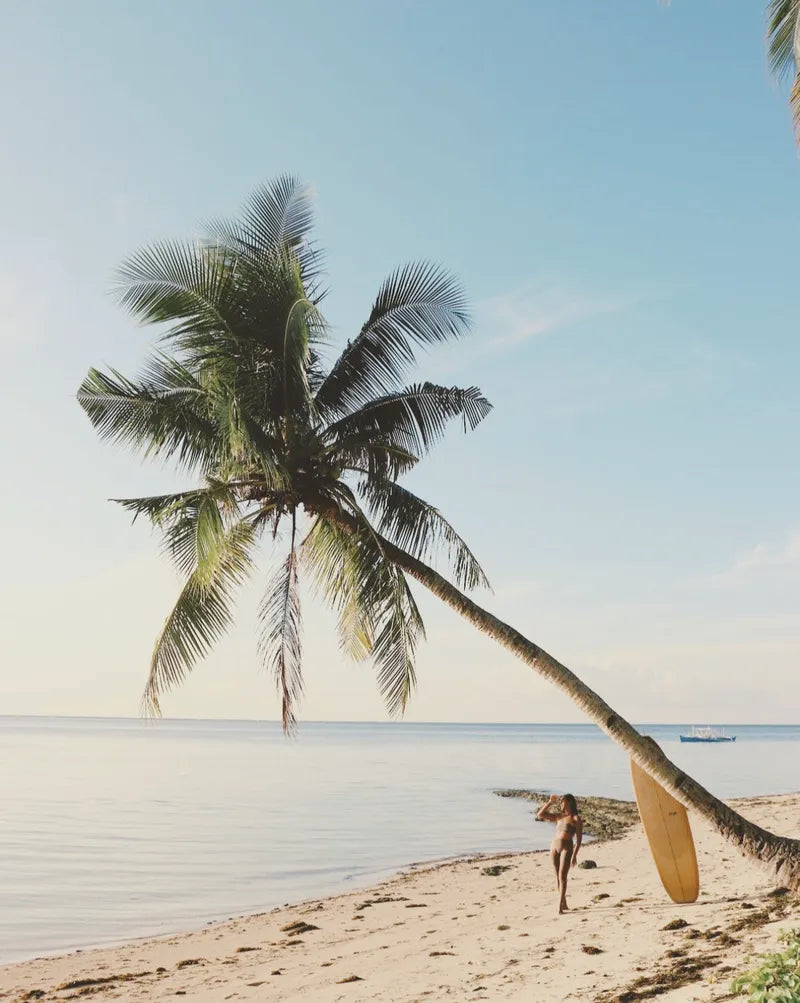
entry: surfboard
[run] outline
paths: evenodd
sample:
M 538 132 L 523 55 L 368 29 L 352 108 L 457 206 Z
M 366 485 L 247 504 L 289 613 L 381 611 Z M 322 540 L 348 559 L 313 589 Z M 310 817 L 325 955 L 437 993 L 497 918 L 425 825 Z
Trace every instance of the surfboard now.
M 663 886 L 673 901 L 677 903 L 690 903 L 697 900 L 699 893 L 699 876 L 696 852 L 688 817 L 685 807 L 631 759 L 631 774 L 637 805 L 653 858 Z

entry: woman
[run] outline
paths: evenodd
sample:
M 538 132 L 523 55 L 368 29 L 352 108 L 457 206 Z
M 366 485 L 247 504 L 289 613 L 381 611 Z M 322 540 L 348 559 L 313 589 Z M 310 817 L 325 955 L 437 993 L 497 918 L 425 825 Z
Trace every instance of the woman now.
M 557 886 L 560 895 L 558 912 L 562 915 L 568 908 L 566 898 L 567 880 L 570 867 L 577 863 L 578 852 L 582 839 L 582 822 L 574 795 L 566 794 L 561 797 L 552 793 L 547 803 L 540 808 L 536 816 L 538 820 L 556 822 L 556 831 L 550 849 L 552 862 L 555 870 Z M 573 851 L 573 835 L 577 840 Z

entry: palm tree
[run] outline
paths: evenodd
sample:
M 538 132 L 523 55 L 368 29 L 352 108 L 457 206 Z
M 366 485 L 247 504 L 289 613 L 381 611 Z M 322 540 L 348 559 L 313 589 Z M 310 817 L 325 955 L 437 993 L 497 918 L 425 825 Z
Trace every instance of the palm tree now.
M 176 494 L 119 500 L 134 516 L 145 515 L 162 533 L 166 548 L 186 580 L 155 644 L 143 700 L 145 711 L 158 713 L 160 693 L 179 684 L 229 626 L 234 592 L 254 570 L 258 540 L 266 531 L 285 548 L 283 559 L 270 580 L 259 609 L 259 654 L 275 675 L 281 697 L 283 728 L 292 730 L 302 687 L 298 578 L 301 568 L 310 574 L 319 594 L 337 611 L 341 648 L 355 659 L 372 658 L 390 713 L 402 713 L 415 683 L 414 657 L 424 627 L 408 579 L 416 580 L 567 693 L 590 718 L 679 799 L 711 820 L 724 836 L 747 853 L 772 864 L 785 884 L 800 888 L 800 842 L 778 837 L 749 823 L 672 764 L 653 741 L 637 732 L 566 667 L 464 594 L 488 583 L 478 561 L 441 512 L 399 483 L 440 438 L 452 419 L 473 430 L 491 409 L 478 389 L 405 382 L 417 349 L 465 335 L 469 320 L 463 295 L 454 279 L 432 264 L 413 264 L 397 269 L 381 286 L 366 323 L 331 366 L 323 364 L 327 330 L 321 312 L 321 257 L 309 236 L 312 220 L 308 193 L 294 178 L 283 177 L 255 192 L 238 221 L 214 223 L 197 243 L 162 243 L 138 252 L 121 268 L 119 293 L 122 304 L 144 323 L 164 325 L 160 345 L 137 380 L 91 368 L 77 397 L 100 435 L 154 457 L 171 458 L 196 484 Z
M 771 0 L 767 9 L 768 25 L 767 34 L 770 65 L 778 80 L 790 74 L 793 79 L 790 99 L 796 135 L 800 141 L 800 0 Z

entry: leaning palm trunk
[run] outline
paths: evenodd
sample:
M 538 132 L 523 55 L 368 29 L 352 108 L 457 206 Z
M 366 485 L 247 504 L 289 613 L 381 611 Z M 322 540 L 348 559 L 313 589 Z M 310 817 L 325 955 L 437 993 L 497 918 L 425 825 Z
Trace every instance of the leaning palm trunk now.
M 443 578 L 419 562 L 393 553 L 392 557 L 405 570 L 484 633 L 496 640 L 567 694 L 574 703 L 648 773 L 657 780 L 685 806 L 694 810 L 711 822 L 725 839 L 747 856 L 755 858 L 773 872 L 783 885 L 800 892 L 800 840 L 778 836 L 749 821 L 713 795 L 671 761 L 652 738 L 641 734 L 570 670 L 541 648 L 461 593 Z
M 713 795 L 671 761 L 652 738 L 642 735 L 568 668 L 516 630 L 476 604 L 435 571 L 382 538 L 381 544 L 386 556 L 476 627 L 519 657 L 539 674 L 565 692 L 576 705 L 650 775 L 656 779 L 683 804 L 706 818 L 724 838 L 745 855 L 767 867 L 784 886 L 800 892 L 800 840 L 778 836 L 749 821 Z M 340 514 L 325 513 L 351 530 L 356 527 Z

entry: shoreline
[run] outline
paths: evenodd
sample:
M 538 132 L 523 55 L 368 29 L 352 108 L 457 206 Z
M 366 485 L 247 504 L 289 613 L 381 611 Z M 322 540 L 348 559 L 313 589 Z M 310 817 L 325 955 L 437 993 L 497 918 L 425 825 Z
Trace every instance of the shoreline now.
M 118 949 L 143 943 L 177 937 L 189 937 L 207 927 L 243 921 L 281 911 L 304 908 L 322 902 L 330 901 L 349 894 L 366 894 L 371 890 L 406 874 L 418 873 L 428 870 L 435 870 L 441 866 L 462 862 L 474 862 L 486 859 L 498 859 L 547 852 L 543 849 L 528 850 L 507 850 L 496 852 L 491 851 L 451 855 L 407 863 L 368 875 L 363 875 L 364 881 L 351 884 L 349 888 L 320 896 L 304 898 L 274 906 L 248 911 L 238 912 L 227 909 L 215 914 L 205 914 L 197 926 L 186 927 L 178 925 L 161 930 L 149 930 L 99 942 L 86 942 L 79 946 L 70 946 L 37 952 L 18 959 L 5 961 L 0 958 L 0 973 L 9 968 L 34 962 L 61 959 L 94 952 Z M 0 989 L 0 1001 L 4 995 Z
M 759 866 L 741 857 L 702 821 L 692 818 L 701 870 L 701 896 L 694 905 L 675 906 L 661 889 L 639 824 L 615 838 L 586 843 L 582 857 L 596 860 L 597 868 L 571 872 L 569 914 L 558 918 L 552 871 L 545 851 L 471 855 L 415 865 L 371 886 L 205 925 L 190 932 L 137 938 L 121 944 L 38 958 L 0 966 L 0 997 L 12 1000 L 96 998 L 137 1001 L 184 995 L 204 1003 L 233 999 L 305 1000 L 384 1000 L 403 1003 L 442 998 L 527 1000 L 559 996 L 605 1003 L 658 997 L 666 1001 L 725 999 L 732 971 L 742 969 L 747 955 L 774 947 L 778 929 L 800 922 L 800 900 L 779 894 Z M 800 836 L 800 794 L 736 799 L 752 819 L 786 835 Z
M 248 919 L 284 909 L 298 909 L 354 892 L 363 892 L 405 874 L 437 869 L 442 865 L 463 862 L 475 862 L 484 859 L 494 860 L 547 852 L 547 848 L 470 851 L 408 862 L 379 869 L 373 873 L 361 875 L 346 887 L 318 896 L 310 896 L 279 905 L 239 912 L 229 909 L 207 914 L 199 921 L 203 927 Z M 638 823 L 638 812 L 634 802 L 597 796 L 579 796 L 584 822 L 584 847 L 595 843 L 618 838 L 634 824 Z M 137 931 L 111 939 L 39 951 L 11 960 L 0 960 L 0 969 L 20 964 L 124 947 L 142 942 L 190 935 L 202 927 L 197 925 L 185 926 L 178 921 L 173 925 L 167 924 L 162 928 Z M 535 804 L 545 802 L 550 793 L 518 788 L 492 790 L 487 792 L 499 797 L 530 801 Z M 606 817 L 616 812 L 616 822 L 609 827 Z

